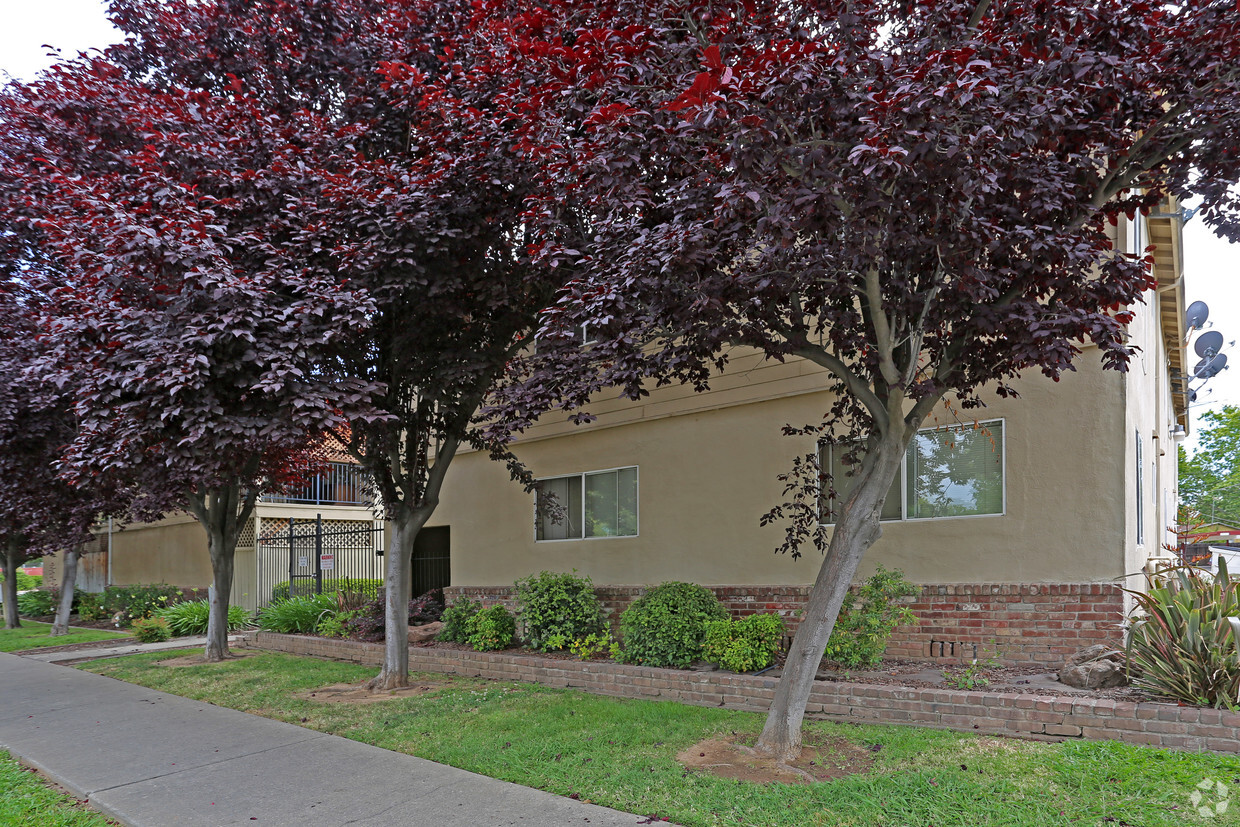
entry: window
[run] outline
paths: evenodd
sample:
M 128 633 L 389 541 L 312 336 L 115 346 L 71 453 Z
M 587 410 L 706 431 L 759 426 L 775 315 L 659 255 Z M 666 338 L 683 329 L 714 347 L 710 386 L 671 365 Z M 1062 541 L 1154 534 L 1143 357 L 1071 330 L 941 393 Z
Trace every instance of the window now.
M 1141 434 L 1138 430 L 1136 434 L 1136 507 L 1135 511 L 1136 523 L 1136 544 L 1141 547 L 1144 543 L 1143 463 L 1143 447 Z
M 971 425 L 926 429 L 919 432 L 910 445 L 900 471 L 889 491 L 881 513 L 881 520 L 907 520 L 1003 514 L 1005 509 L 1004 444 L 1004 423 L 1002 419 Z M 834 521 L 853 484 L 844 460 L 848 449 L 847 445 L 824 445 L 821 458 L 824 469 L 832 475 L 835 497 L 825 497 L 822 520 L 828 524 Z
M 842 507 L 853 487 L 855 480 L 848 472 L 859 470 L 860 460 L 860 453 L 854 457 L 847 456 L 850 449 L 856 446 L 856 442 L 840 445 L 828 444 L 824 445 L 820 457 L 821 467 L 831 475 L 831 484 L 836 496 L 831 496 L 829 491 L 822 500 L 823 504 L 821 520 L 825 523 L 834 523 Z M 883 506 L 880 519 L 885 520 L 902 520 L 903 505 L 902 496 L 902 482 L 903 472 L 893 482 Z M 855 463 L 850 465 L 846 461 L 850 459 Z
M 541 541 L 636 536 L 638 532 L 638 485 L 637 466 L 540 480 L 536 516 L 536 540 Z M 544 513 L 544 495 L 554 495 L 556 505 L 562 513 L 558 521 Z

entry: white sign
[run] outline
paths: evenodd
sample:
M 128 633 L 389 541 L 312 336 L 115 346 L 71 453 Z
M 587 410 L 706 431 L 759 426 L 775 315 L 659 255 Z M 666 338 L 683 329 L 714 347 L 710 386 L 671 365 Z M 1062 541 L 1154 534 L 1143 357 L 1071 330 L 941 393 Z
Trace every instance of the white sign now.
M 321 570 L 330 570 L 334 569 L 334 554 L 323 554 L 320 559 L 321 566 Z
M 308 557 L 304 556 L 298 557 L 298 566 L 303 568 L 308 566 Z

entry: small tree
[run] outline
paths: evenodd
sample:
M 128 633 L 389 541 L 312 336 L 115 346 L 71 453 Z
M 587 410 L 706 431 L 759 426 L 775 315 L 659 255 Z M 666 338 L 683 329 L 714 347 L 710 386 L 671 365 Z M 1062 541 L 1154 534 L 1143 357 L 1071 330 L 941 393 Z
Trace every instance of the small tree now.
M 910 442 L 930 413 L 950 396 L 964 410 L 982 405 L 981 389 L 1013 397 L 1012 378 L 1032 369 L 1055 380 L 1091 342 L 1107 368 L 1123 370 L 1132 351 L 1123 337 L 1131 307 L 1155 286 L 1147 258 L 1116 252 L 1107 226 L 1162 204 L 1167 196 L 1203 196 L 1205 221 L 1234 239 L 1240 238 L 1240 204 L 1229 189 L 1240 175 L 1233 139 L 1240 131 L 1240 14 L 1234 3 L 1133 4 L 1054 1 L 1034 4 L 977 2 L 796 4 L 635 1 L 572 7 L 571 16 L 592 22 L 564 30 L 591 32 L 547 59 L 580 64 L 580 52 L 598 48 L 587 128 L 571 133 L 580 152 L 600 146 L 581 174 L 593 238 L 575 284 L 553 315 L 565 327 L 591 322 L 598 340 L 588 356 L 602 368 L 594 388 L 617 385 L 636 399 L 649 377 L 705 385 L 737 344 L 758 348 L 772 359 L 805 358 L 825 369 L 834 398 L 822 422 L 785 430 L 808 440 L 856 441 L 852 477 L 834 481 L 842 496 L 833 528 L 819 524 L 819 497 L 825 480 L 815 450 L 801 459 L 787 481 L 793 498 L 766 518 L 788 520 L 784 550 L 796 555 L 809 543 L 826 552 L 757 748 L 782 760 L 799 753 L 801 721 L 816 669 L 860 560 L 881 533 L 880 510 Z M 589 402 L 536 360 L 525 360 L 509 405 L 527 411 L 559 395 L 572 407 Z
M 211 25 L 214 6 L 192 3 L 192 9 L 137 1 L 113 3 L 114 20 L 133 38 L 105 55 L 60 63 L 35 83 L 8 87 L 0 99 L 0 216 L 7 260 L 19 263 L 26 281 L 43 286 L 49 298 L 47 329 L 61 384 L 73 384 L 78 429 L 67 451 L 66 470 L 74 480 L 132 479 L 137 493 L 131 511 L 144 520 L 181 508 L 193 514 L 206 531 L 213 573 L 206 659 L 215 661 L 227 655 L 227 616 L 236 543 L 260 493 L 285 481 L 326 429 L 338 423 L 351 393 L 367 390 L 314 373 L 314 356 L 352 327 L 367 325 L 369 306 L 355 293 L 343 291 L 337 274 L 309 271 L 282 247 L 305 228 L 294 206 L 306 193 L 307 137 L 318 132 L 315 111 L 282 112 L 262 108 L 278 91 L 232 84 L 225 64 L 195 66 L 184 59 L 192 43 L 234 36 Z
M 378 687 L 407 682 L 406 605 L 412 542 L 435 508 L 448 466 L 464 445 L 507 459 L 505 422 L 481 431 L 474 421 L 488 392 L 542 324 L 541 312 L 571 277 L 570 255 L 544 253 L 536 241 L 551 236 L 570 247 L 581 234 L 545 153 L 535 60 L 537 8 L 521 19 L 505 16 L 505 3 L 343 0 L 332 4 L 250 4 L 116 0 L 113 18 L 132 39 L 102 59 L 66 64 L 37 85 L 16 88 L 8 108 L 17 148 L 12 214 L 38 234 L 27 253 L 68 283 L 55 332 L 77 370 L 90 374 L 78 403 L 85 426 L 72 455 L 82 474 L 140 468 L 144 514 L 185 506 L 207 527 L 215 573 L 213 604 L 225 599 L 236 536 L 262 487 L 286 455 L 314 434 L 329 433 L 367 468 L 395 530 L 387 561 L 387 649 Z M 224 638 L 213 637 L 207 653 L 218 657 Z
M 1215 523 L 1240 524 L 1240 407 L 1225 405 L 1220 409 L 1202 413 L 1198 427 L 1197 448 L 1190 458 L 1182 446 L 1178 446 L 1180 500 L 1188 507 L 1197 510 L 1204 522 Z
M 81 544 L 90 538 L 90 529 L 99 516 L 120 510 L 122 498 L 99 483 L 73 487 L 58 475 L 63 449 L 73 439 L 76 423 L 72 406 L 73 387 L 55 383 L 36 331 L 40 297 L 19 281 L 0 282 L 0 548 L 3 552 L 5 628 L 20 626 L 17 611 L 16 568 L 25 560 L 61 549 L 65 551 L 64 577 L 61 584 L 62 598 L 50 633 L 54 636 L 66 633 L 75 585 L 77 557 Z

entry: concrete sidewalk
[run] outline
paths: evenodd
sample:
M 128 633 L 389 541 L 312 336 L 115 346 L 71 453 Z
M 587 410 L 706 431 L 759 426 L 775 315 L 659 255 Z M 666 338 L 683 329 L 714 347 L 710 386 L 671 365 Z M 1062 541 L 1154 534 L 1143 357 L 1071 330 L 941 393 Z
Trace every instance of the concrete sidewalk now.
M 16 652 L 21 657 L 46 663 L 76 662 L 116 657 L 152 651 L 205 648 L 207 638 L 203 636 L 191 636 L 171 639 L 167 641 L 152 643 L 141 643 L 131 640 L 116 646 L 93 645 L 88 648 L 72 648 L 40 652 Z M 240 640 L 240 635 L 230 635 L 228 639 L 231 644 Z
M 650 823 L 645 818 L 580 802 L 334 736 L 168 694 L 73 669 L 0 652 L 0 748 L 37 769 L 112 818 L 134 827 L 252 825 L 311 827 L 345 825 L 420 827 L 485 827 L 505 825 L 586 825 L 604 827 Z

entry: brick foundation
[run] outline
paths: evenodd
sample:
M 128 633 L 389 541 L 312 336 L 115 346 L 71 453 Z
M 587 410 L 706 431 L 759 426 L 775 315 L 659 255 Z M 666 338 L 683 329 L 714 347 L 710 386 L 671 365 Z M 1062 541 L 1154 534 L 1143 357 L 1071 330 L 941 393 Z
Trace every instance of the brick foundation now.
M 887 647 L 888 656 L 937 662 L 966 662 L 974 658 L 995 658 L 1007 665 L 1059 666 L 1073 652 L 1099 642 L 1122 646 L 1123 591 L 1114 584 L 962 584 L 922 586 L 920 595 L 905 602 L 919 619 L 918 625 L 897 628 Z M 790 633 L 796 629 L 797 614 L 807 601 L 809 586 L 750 586 L 724 585 L 709 586 L 736 617 L 759 612 L 777 612 L 785 619 Z M 448 602 L 463 595 L 490 605 L 500 603 L 516 611 L 514 587 L 454 587 L 444 589 Z M 623 610 L 645 590 L 639 586 L 600 586 L 595 589 L 615 627 Z
M 808 718 L 907 725 L 1059 741 L 1071 738 L 1118 741 L 1186 750 L 1240 753 L 1240 714 L 1164 703 L 1137 703 L 1067 696 L 1057 697 L 943 689 L 906 688 L 837 682 L 815 682 L 807 708 Z M 456 650 L 411 647 L 409 668 L 414 671 L 527 682 L 618 697 L 666 700 L 689 704 L 762 712 L 769 708 L 777 682 L 775 678 L 720 672 L 702 672 Z M 383 644 L 259 632 L 246 634 L 243 646 L 378 665 L 383 659 Z

